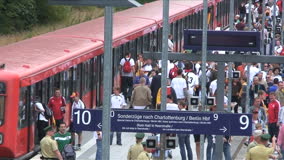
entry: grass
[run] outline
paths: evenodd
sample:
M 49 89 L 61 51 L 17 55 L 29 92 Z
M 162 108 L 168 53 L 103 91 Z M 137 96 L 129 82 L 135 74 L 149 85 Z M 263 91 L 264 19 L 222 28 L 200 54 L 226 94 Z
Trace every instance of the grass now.
M 65 19 L 59 22 L 55 22 L 47 24 L 39 25 L 34 26 L 31 30 L 16 33 L 7 35 L 0 35 L 0 46 L 2 46 L 17 42 L 26 39 L 42 34 L 73 25 L 80 23 L 100 17 L 104 15 L 104 10 L 103 8 L 93 7 L 72 7 L 72 10 L 70 16 L 69 16 Z
M 38 25 L 35 26 L 30 30 L 7 35 L 0 35 L 0 46 L 2 46 L 17 42 L 26 39 L 39 35 L 56 30 L 63 28 L 80 23 L 91 20 L 104 15 L 104 8 L 93 7 L 89 7 L 83 6 L 85 7 L 72 7 L 71 9 L 70 16 L 65 18 L 64 20 L 58 22 L 54 22 L 46 24 Z M 155 0 L 137 0 L 142 4 L 154 1 Z M 120 8 L 115 8 L 115 12 L 127 9 L 126 7 L 118 7 Z

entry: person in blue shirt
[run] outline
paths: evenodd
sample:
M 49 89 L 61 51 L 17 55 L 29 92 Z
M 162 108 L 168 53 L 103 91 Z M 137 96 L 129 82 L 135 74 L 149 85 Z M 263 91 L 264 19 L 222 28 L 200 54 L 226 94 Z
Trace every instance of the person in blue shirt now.
M 134 80 L 134 86 L 133 84 L 134 88 L 138 85 L 139 85 L 140 78 L 143 77 L 146 79 L 146 86 L 150 86 L 150 82 L 148 76 L 145 75 L 144 72 L 145 74 L 144 69 L 140 69 L 139 74 L 139 76 L 136 76 Z

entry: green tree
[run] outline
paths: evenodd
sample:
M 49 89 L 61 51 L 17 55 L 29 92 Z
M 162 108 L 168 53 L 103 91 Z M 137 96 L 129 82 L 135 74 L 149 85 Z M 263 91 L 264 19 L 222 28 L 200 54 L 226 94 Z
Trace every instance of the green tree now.
M 65 19 L 68 14 L 70 14 L 71 10 L 71 6 L 58 6 L 50 5 L 48 4 L 48 0 L 36 0 L 37 11 L 37 15 L 39 22 L 40 23 L 42 24 L 47 23 L 54 22 Z
M 48 1 L 46 0 L 0 0 L 0 34 L 6 34 L 31 29 L 34 25 L 39 23 L 43 24 L 53 22 L 64 19 L 68 14 L 69 12 L 70 14 L 71 7 L 67 6 L 52 6 L 48 5 Z
M 4 33 L 9 33 L 22 30 L 31 28 L 32 26 L 38 22 L 37 16 L 36 13 L 36 8 L 35 1 L 33 0 L 20 0 L 16 1 L 10 0 L 0 0 L 0 32 L 6 34 Z

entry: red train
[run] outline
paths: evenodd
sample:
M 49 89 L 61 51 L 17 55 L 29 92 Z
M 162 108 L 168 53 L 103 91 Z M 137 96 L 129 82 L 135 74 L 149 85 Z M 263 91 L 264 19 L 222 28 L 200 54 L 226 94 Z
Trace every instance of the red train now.
M 43 103 L 47 103 L 49 98 L 53 95 L 55 86 L 61 89 L 63 96 L 68 97 L 73 91 L 79 91 L 85 104 L 89 108 L 94 108 L 102 105 L 103 67 L 103 55 L 104 17 L 45 34 L 0 48 L 0 64 L 6 64 L 0 70 L 0 159 L 26 159 L 39 150 L 39 147 L 36 145 L 37 137 L 35 133 L 35 119 L 36 115 L 31 103 L 35 96 L 39 96 Z M 156 1 L 137 8 L 132 8 L 114 14 L 113 27 L 113 51 L 114 85 L 119 85 L 119 74 L 118 70 L 119 62 L 124 52 L 130 48 L 134 48 L 136 53 L 141 53 L 144 51 L 161 51 L 162 45 L 162 1 Z M 176 51 L 181 51 L 182 47 L 183 31 L 184 28 L 202 28 L 202 0 L 191 1 L 187 0 L 185 1 L 170 1 L 170 31 L 174 38 L 173 40 Z M 208 22 L 209 28 L 214 28 L 219 21 L 223 26 L 228 25 L 229 9 L 229 0 L 209 0 L 209 18 Z M 68 104 L 66 112 L 65 121 L 68 122 L 70 111 Z M 234 2 L 236 7 L 240 4 L 240 0 Z M 70 103 L 67 97 L 67 102 Z

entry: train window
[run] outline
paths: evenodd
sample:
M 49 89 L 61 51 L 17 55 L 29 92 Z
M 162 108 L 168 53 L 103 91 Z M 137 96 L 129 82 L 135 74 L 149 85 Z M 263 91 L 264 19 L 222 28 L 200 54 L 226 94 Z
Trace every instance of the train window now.
M 148 37 L 148 34 L 147 34 L 143 36 L 143 51 L 149 51 L 149 45 L 150 41 Z
M 48 94 L 48 90 L 47 89 L 48 85 L 48 81 L 49 80 L 46 79 L 42 80 L 41 84 L 42 82 L 42 95 L 41 93 L 42 98 L 42 102 L 47 103 L 48 101 L 48 97 L 49 99 Z
M 151 31 L 150 45 L 150 51 L 155 52 L 157 51 L 157 38 L 156 33 L 154 30 L 152 33 Z
M 5 109 L 5 95 L 0 95 L 0 126 L 3 125 L 4 121 L 4 117 L 5 113 L 4 115 Z
M 137 40 L 138 48 L 137 52 L 138 50 L 138 53 L 142 53 L 143 51 L 143 42 L 142 37 L 139 37 Z
M 18 112 L 18 124 L 19 128 L 22 128 L 27 125 L 27 100 L 28 102 L 27 97 L 28 99 L 27 94 L 27 87 L 24 87 L 20 89 L 19 105 Z
M 0 82 L 0 126 L 3 125 L 4 121 L 4 117 L 5 113 L 4 115 L 5 109 L 5 100 L 6 94 L 5 96 L 6 92 L 6 86 L 4 82 Z
M 61 79 L 62 83 L 61 81 L 61 86 L 60 88 L 62 92 L 62 96 L 67 97 L 70 95 L 71 94 L 70 91 L 71 88 L 69 83 L 70 83 L 72 79 L 71 74 L 71 69 L 69 69 L 69 70 L 61 72 Z M 68 102 L 69 99 L 67 98 L 66 101 Z
M 6 94 L 6 86 L 4 82 L 0 82 L 0 94 Z
M 80 91 L 81 95 L 84 95 L 85 94 L 85 90 L 86 78 L 84 74 L 86 70 L 86 62 L 84 62 L 80 64 L 81 66 L 81 68 L 80 73 L 81 71 L 80 75 L 81 79 L 81 85 L 80 83 L 81 90 Z
M 193 29 L 197 29 L 196 24 L 197 24 L 196 21 L 196 14 L 195 12 L 192 16 L 192 27 Z

